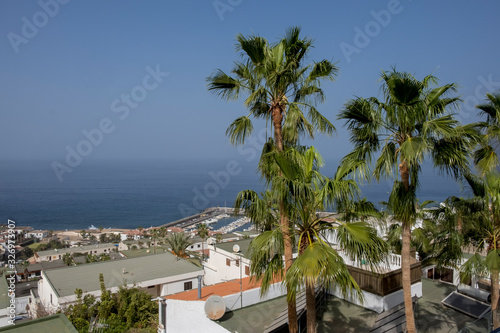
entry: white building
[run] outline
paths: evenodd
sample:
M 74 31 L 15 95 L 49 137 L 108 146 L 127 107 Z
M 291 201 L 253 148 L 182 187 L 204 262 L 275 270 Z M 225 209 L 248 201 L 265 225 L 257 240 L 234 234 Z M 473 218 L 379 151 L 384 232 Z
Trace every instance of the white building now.
M 108 261 L 57 269 L 42 271 L 42 278 L 38 283 L 38 293 L 41 301 L 48 312 L 52 313 L 76 301 L 75 289 L 81 289 L 84 294 L 92 294 L 98 298 L 101 294 L 99 276 L 102 272 L 106 288 L 112 292 L 118 291 L 119 287 L 125 284 L 130 287 L 135 285 L 155 297 L 168 295 L 198 287 L 198 276 L 204 276 L 204 271 L 198 267 L 169 253 L 153 254 L 141 257 L 112 261 Z
M 250 276 L 250 259 L 247 255 L 249 246 L 252 239 L 245 239 L 238 241 L 221 243 L 208 245 L 209 253 L 209 259 L 204 264 L 205 272 L 204 285 L 209 285 L 231 280 L 248 277 Z
M 69 253 L 80 253 L 85 255 L 89 254 L 96 255 L 104 254 L 108 254 L 116 248 L 115 244 L 109 243 L 102 243 L 104 244 L 99 244 L 80 246 L 42 251 L 36 252 L 34 256 L 36 261 L 38 262 L 59 260 L 63 258 L 64 254 Z
M 38 240 L 42 240 L 47 237 L 49 236 L 49 232 L 46 230 L 33 230 L 28 232 L 27 231 L 26 237 L 29 238 L 37 238 Z

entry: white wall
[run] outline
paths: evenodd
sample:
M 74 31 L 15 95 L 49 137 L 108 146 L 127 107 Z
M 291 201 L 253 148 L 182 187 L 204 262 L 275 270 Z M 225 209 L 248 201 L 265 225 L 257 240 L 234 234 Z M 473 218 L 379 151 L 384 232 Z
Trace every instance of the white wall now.
M 243 298 L 239 293 L 231 295 L 225 296 L 223 298 L 226 304 L 226 310 L 235 310 L 241 308 L 241 304 L 242 302 L 244 307 L 259 303 L 282 296 L 286 295 L 286 288 L 282 286 L 281 282 L 271 285 L 267 293 L 261 297 L 260 294 L 260 288 L 251 289 L 243 292 Z M 241 299 L 243 300 L 241 303 Z
M 190 279 L 186 279 L 181 281 L 170 283 L 163 284 L 161 288 L 161 295 L 159 296 L 164 296 L 173 294 L 184 291 L 184 283 L 187 282 L 192 282 L 192 289 L 197 289 L 198 287 L 198 279 L 196 278 L 192 278 Z
M 356 297 L 349 296 L 345 297 L 341 294 L 340 290 L 334 287 L 330 287 L 329 293 L 339 298 L 344 299 L 349 302 L 363 307 L 374 311 L 380 313 L 393 307 L 399 304 L 403 303 L 403 290 L 399 290 L 390 294 L 385 296 L 381 296 L 377 295 L 364 291 L 363 292 L 364 301 L 361 304 Z M 411 292 L 412 296 L 422 297 L 422 284 L 423 283 L 419 282 L 412 285 Z
M 250 260 L 230 252 L 219 249 L 214 250 L 214 246 L 210 246 L 210 257 L 204 266 L 206 266 L 205 284 L 208 285 L 219 283 L 240 278 L 240 273 L 242 278 L 248 277 L 250 275 L 245 274 L 245 266 L 250 267 Z M 240 260 L 240 267 L 237 267 L 235 260 Z M 230 259 L 230 266 L 227 266 L 226 259 Z
M 217 323 L 209 319 L 206 315 L 204 309 L 205 301 L 185 301 L 168 299 L 166 309 L 166 333 L 175 332 L 187 332 L 220 333 L 230 333 L 230 332 Z
M 38 281 L 38 291 L 40 299 L 43 305 L 47 311 L 51 314 L 56 312 L 59 306 L 59 300 L 55 293 L 52 289 L 43 271 L 42 272 L 42 279 Z M 52 303 L 50 303 L 50 295 L 52 295 Z
M 23 297 L 16 297 L 16 314 L 26 314 L 27 312 L 26 307 L 29 303 L 29 300 L 30 296 L 25 296 Z

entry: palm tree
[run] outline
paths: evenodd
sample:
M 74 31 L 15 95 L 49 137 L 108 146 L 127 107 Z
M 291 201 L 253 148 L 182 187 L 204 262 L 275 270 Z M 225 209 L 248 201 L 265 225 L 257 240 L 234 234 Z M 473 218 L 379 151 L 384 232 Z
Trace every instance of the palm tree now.
M 226 133 L 234 145 L 243 144 L 253 131 L 253 126 L 250 116 L 270 122 L 273 132 L 273 139 L 269 139 L 264 149 L 275 149 L 282 152 L 285 144 L 295 145 L 303 133 L 312 138 L 315 130 L 325 133 L 332 134 L 335 128 L 315 107 L 315 101 L 324 101 L 324 95 L 320 86 L 322 81 L 334 79 L 338 69 L 332 62 L 325 60 L 305 66 L 303 64 L 312 45 L 312 39 L 300 37 L 300 28 L 294 27 L 288 29 L 284 38 L 272 45 L 264 37 L 237 35 L 237 48 L 243 59 L 236 62 L 231 76 L 218 69 L 208 80 L 208 90 L 227 100 L 236 100 L 245 95 L 244 103 L 250 114 L 238 118 L 229 126 Z M 281 228 L 284 236 L 285 248 L 285 271 L 291 266 L 293 260 L 289 221 L 285 213 L 283 203 L 278 203 Z M 290 332 L 295 333 L 298 329 L 294 300 L 287 303 L 290 326 Z M 272 181 L 266 170 L 260 169 L 267 183 Z M 307 110 L 307 116 L 303 114 Z
M 160 236 L 160 230 L 158 229 L 152 229 L 150 234 L 152 239 L 153 245 L 153 253 L 156 253 L 156 250 L 157 240 Z
M 235 206 L 235 213 L 238 214 L 240 209 L 244 209 L 245 215 L 249 217 L 254 224 L 257 230 L 262 232 L 272 230 L 279 222 L 279 217 L 277 213 L 277 200 L 275 199 L 270 191 L 266 191 L 259 196 L 255 191 L 249 190 L 245 190 L 238 193 L 234 206 Z
M 223 237 L 222 233 L 217 233 L 215 238 L 217 243 L 218 243 L 222 242 L 223 238 Z
M 307 332 L 316 332 L 315 288 L 319 286 L 327 287 L 334 283 L 344 293 L 349 293 L 355 290 L 359 299 L 362 298 L 361 290 L 349 273 L 348 269 L 339 253 L 326 242 L 327 234 L 333 234 L 344 251 L 353 258 L 362 259 L 371 264 L 381 261 L 387 250 L 385 243 L 376 236 L 376 232 L 363 222 L 347 223 L 340 222 L 333 224 L 325 222 L 315 214 L 319 211 L 324 210 L 325 206 L 347 201 L 356 196 L 359 189 L 354 181 L 345 178 L 349 173 L 340 168 L 333 179 L 324 178 L 318 171 L 322 159 L 312 146 L 305 153 L 292 148 L 274 156 L 283 175 L 276 178 L 273 184 L 273 194 L 284 202 L 289 215 L 295 218 L 297 228 L 294 230 L 298 240 L 299 255 L 286 273 L 283 269 L 282 259 L 283 247 L 283 236 L 280 229 L 268 231 L 257 237 L 251 245 L 252 264 L 250 272 L 263 282 L 261 292 L 265 292 L 276 276 L 284 277 L 288 292 L 288 299 L 294 299 L 296 292 L 302 285 L 306 285 Z
M 473 193 L 475 206 L 482 208 L 475 213 L 471 215 L 472 228 L 475 235 L 471 236 L 479 245 L 474 256 L 467 260 L 461 269 L 464 274 L 463 278 L 468 279 L 473 275 L 485 276 L 489 273 L 491 284 L 491 306 L 494 329 L 500 327 L 500 320 L 498 311 L 499 291 L 500 251 L 500 173 L 495 171 L 491 171 L 482 178 L 468 174 L 465 178 Z M 485 258 L 478 253 L 485 247 L 487 254 Z
M 73 265 L 71 264 L 75 264 L 74 263 L 73 257 L 71 253 L 65 253 L 62 258 L 64 263 L 68 266 Z
M 209 234 L 209 230 L 204 222 L 197 225 L 197 234 L 202 240 L 202 254 L 201 256 L 202 260 L 203 260 L 205 256 L 204 251 L 204 243 Z
M 162 226 L 161 228 L 160 226 L 159 232 L 159 236 L 161 240 L 161 244 L 163 244 L 165 240 L 165 238 L 168 234 L 168 232 L 166 227 Z
M 497 152 L 500 142 L 500 93 L 490 94 L 488 93 L 486 96 L 489 103 L 479 105 L 475 106 L 480 110 L 479 115 L 482 116 L 486 116 L 486 121 L 478 123 L 479 127 L 483 130 L 484 135 L 481 143 L 481 147 L 474 152 L 474 160 L 482 175 L 484 175 L 498 166 L 499 162 Z
M 184 259 L 188 258 L 194 254 L 194 252 L 187 249 L 193 244 L 189 241 L 189 236 L 181 232 L 178 233 L 171 233 L 166 239 L 167 244 L 170 248 L 169 249 L 172 254 L 179 258 L 184 258 Z
M 459 97 L 447 97 L 456 92 L 456 84 L 433 87 L 437 84 L 437 79 L 430 74 L 420 81 L 409 73 L 399 72 L 394 68 L 389 72 L 382 71 L 381 77 L 384 99 L 381 101 L 374 97 L 368 98 L 358 98 L 347 103 L 338 118 L 346 120 L 346 124 L 351 133 L 351 140 L 355 145 L 354 150 L 343 159 L 342 163 L 348 167 L 355 163 L 361 163 L 351 169 L 359 176 L 368 179 L 368 168 L 375 153 L 379 152 L 372 175 L 378 180 L 382 177 L 396 178 L 392 193 L 400 197 L 393 197 L 393 204 L 405 207 L 406 211 L 397 209 L 397 216 L 402 224 L 402 279 L 406 319 L 408 332 L 416 332 L 411 295 L 410 258 L 411 228 L 416 218 L 415 211 L 416 198 L 415 194 L 418 184 L 418 178 L 424 158 L 430 156 L 436 167 L 455 176 L 467 169 L 467 156 L 472 144 L 478 137 L 473 125 L 460 126 L 448 109 L 459 101 Z

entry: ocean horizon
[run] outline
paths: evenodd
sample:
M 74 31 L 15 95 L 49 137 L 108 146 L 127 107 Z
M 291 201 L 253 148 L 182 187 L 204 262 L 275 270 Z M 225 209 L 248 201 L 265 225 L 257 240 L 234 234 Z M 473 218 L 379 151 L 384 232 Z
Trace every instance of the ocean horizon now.
M 227 158 L 208 160 L 187 159 L 171 160 L 89 160 L 74 168 L 71 173 L 65 173 L 60 181 L 51 165 L 52 161 L 36 160 L 0 161 L 0 223 L 7 223 L 8 218 L 20 226 L 29 225 L 36 229 L 58 230 L 85 229 L 91 226 L 109 228 L 129 228 L 157 226 L 194 214 L 210 207 L 223 206 L 232 206 L 238 192 L 247 188 L 261 193 L 265 188 L 256 170 L 258 162 Z M 422 170 L 418 195 L 420 200 L 444 201 L 449 195 L 461 195 L 459 184 L 448 176 L 440 175 L 432 167 L 425 165 Z M 379 202 L 387 200 L 394 181 L 383 180 L 362 185 L 363 196 L 380 207 Z M 339 161 L 327 160 L 322 171 L 324 175 L 332 177 Z

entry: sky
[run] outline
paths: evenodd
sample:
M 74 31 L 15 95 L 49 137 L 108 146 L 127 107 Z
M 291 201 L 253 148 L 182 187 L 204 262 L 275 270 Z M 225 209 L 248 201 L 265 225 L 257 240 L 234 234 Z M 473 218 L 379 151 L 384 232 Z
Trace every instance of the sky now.
M 340 69 L 335 81 L 322 85 L 327 99 L 317 107 L 338 128 L 334 137 L 320 135 L 312 142 L 325 158 L 340 158 L 351 150 L 347 132 L 336 118 L 344 103 L 356 96 L 380 96 L 379 73 L 396 65 L 397 70 L 410 72 L 420 78 L 432 73 L 443 83 L 457 83 L 464 102 L 456 117 L 465 123 L 475 120 L 475 105 L 484 101 L 485 93 L 500 90 L 499 1 L 430 1 L 408 0 L 394 1 L 279 1 L 219 0 L 199 1 L 51 0 L 29 1 L 3 0 L 0 6 L 0 160 L 41 159 L 68 165 L 92 159 L 150 159 L 231 158 L 242 153 L 229 144 L 224 131 L 235 118 L 246 114 L 242 100 L 227 102 L 207 91 L 206 78 L 219 68 L 229 73 L 238 56 L 235 50 L 236 34 L 263 36 L 273 43 L 283 36 L 288 27 L 301 26 L 303 36 L 311 37 L 315 43 L 307 61 L 332 60 Z M 256 122 L 256 138 L 265 124 Z

